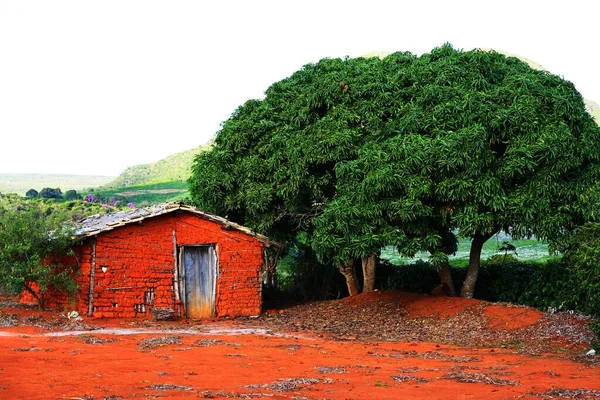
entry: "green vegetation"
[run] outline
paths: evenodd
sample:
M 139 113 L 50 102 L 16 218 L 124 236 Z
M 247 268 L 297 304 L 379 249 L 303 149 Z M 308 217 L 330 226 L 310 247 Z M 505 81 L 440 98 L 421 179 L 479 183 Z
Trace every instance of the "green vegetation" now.
M 182 201 L 188 197 L 188 183 L 185 181 L 174 181 L 117 188 L 90 188 L 79 192 L 72 189 L 68 190 L 63 194 L 60 188 L 51 188 L 45 187 L 39 193 L 34 189 L 27 190 L 26 198 L 33 199 L 44 200 L 49 204 L 56 204 L 60 207 L 64 208 L 69 207 L 81 210 L 78 214 L 85 214 L 88 207 L 86 204 L 93 208 L 91 204 L 109 206 L 108 210 L 114 210 L 128 206 L 130 207 L 134 206 L 141 207 L 165 202 Z
M 60 199 L 64 196 L 60 188 L 51 188 L 45 187 L 38 193 L 38 197 L 48 199 L 52 198 L 53 199 Z
M 168 182 L 138 185 L 118 188 L 101 188 L 90 190 L 89 193 L 93 193 L 97 198 L 99 196 L 107 201 L 113 198 L 113 202 L 116 200 L 120 200 L 122 204 L 133 203 L 138 207 L 141 207 L 165 202 L 184 201 L 189 195 L 187 181 L 174 181 Z
M 63 197 L 66 200 L 81 200 L 82 198 L 81 194 L 80 194 L 75 190 L 71 189 L 66 191 Z
M 564 254 L 564 262 L 573 278 L 574 290 L 584 300 L 580 302 L 578 309 L 585 312 L 593 313 L 600 318 L 600 224 L 596 223 L 590 223 L 577 228 L 560 243 L 560 247 Z
M 544 66 L 526 57 L 512 53 L 508 52 L 489 49 L 481 49 L 487 51 L 496 51 L 508 57 L 515 57 L 528 64 L 531 68 L 544 71 L 553 72 L 547 70 Z M 587 110 L 592 116 L 595 119 L 596 123 L 600 125 L 600 105 L 593 101 L 589 99 L 585 98 L 584 100 L 585 106 Z M 389 52 L 371 52 L 364 55 L 363 57 L 373 57 L 384 58 L 390 54 Z
M 519 239 L 533 236 L 551 241 L 599 214 L 600 148 L 600 128 L 587 112 L 582 98 L 572 84 L 559 77 L 530 67 L 520 60 L 491 51 L 459 51 L 445 45 L 419 57 L 409 53 L 395 53 L 384 58 L 328 59 L 306 66 L 288 78 L 271 85 L 263 100 L 252 100 L 239 107 L 217 135 L 213 149 L 196 157 L 190 181 L 191 196 L 200 208 L 225 216 L 288 244 L 303 232 L 310 248 L 323 264 L 334 264 L 345 277 L 350 295 L 374 289 L 376 259 L 382 247 L 393 246 L 404 256 L 410 256 L 426 250 L 449 287 L 454 287 L 447 257 L 455 251 L 456 233 L 470 241 L 469 265 L 460 295 L 472 298 L 479 273 L 482 249 L 490 238 L 503 231 Z M 358 284 L 355 261 L 362 265 L 362 285 Z
M 595 119 L 596 123 L 600 125 L 600 106 L 595 102 L 589 99 L 584 99 L 584 102 L 586 109 L 592 116 Z M 532 68 L 537 70 L 548 71 L 545 67 L 538 63 L 520 55 L 502 51 L 498 52 L 510 57 L 515 57 L 525 62 Z M 485 49 L 489 51 L 492 49 Z
M 69 227 L 68 220 L 68 215 L 57 208 L 48 208 L 44 202 L 32 201 L 20 201 L 16 198 L 2 197 L 0 201 L 0 287 L 14 293 L 18 293 L 24 290 L 29 292 L 37 299 L 40 306 L 44 309 L 44 295 L 50 287 L 72 293 L 76 291 L 76 285 L 73 278 L 76 271 L 69 270 L 60 264 L 61 256 L 67 255 L 73 242 L 72 231 Z M 33 284 L 38 284 L 38 292 Z
M 177 153 L 157 162 L 149 164 L 138 165 L 128 168 L 115 179 L 105 185 L 108 188 L 128 187 L 133 186 L 160 182 L 179 181 L 187 180 L 190 176 L 190 172 L 194 157 L 200 153 L 209 150 L 212 145 L 212 140 L 207 143 L 189 150 Z

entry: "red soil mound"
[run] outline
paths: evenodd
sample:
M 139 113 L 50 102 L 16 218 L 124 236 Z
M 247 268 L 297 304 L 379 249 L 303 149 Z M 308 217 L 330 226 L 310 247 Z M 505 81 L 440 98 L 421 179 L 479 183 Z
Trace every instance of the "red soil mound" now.
M 543 313 L 535 309 L 528 307 L 517 307 L 497 304 L 487 306 L 484 311 L 484 315 L 488 318 L 488 325 L 490 330 L 514 330 L 534 325 L 542 318 Z
M 341 299 L 340 302 L 353 306 L 358 306 L 367 304 L 378 301 L 387 302 L 393 302 L 404 303 L 406 299 L 410 299 L 412 301 L 421 297 L 421 295 L 407 292 L 389 291 L 374 291 L 372 292 L 364 293 L 353 296 L 351 296 Z
M 487 318 L 490 330 L 513 330 L 535 325 L 542 317 L 544 313 L 529 307 L 519 307 L 503 304 L 494 304 L 480 300 L 456 297 L 432 296 L 405 292 L 391 291 L 375 291 L 369 293 L 365 293 L 343 299 L 342 302 L 355 307 L 365 306 L 374 302 L 395 303 L 406 311 L 406 317 L 432 317 L 442 319 L 454 317 L 469 308 L 474 308 L 479 305 L 485 307 L 484 314 Z

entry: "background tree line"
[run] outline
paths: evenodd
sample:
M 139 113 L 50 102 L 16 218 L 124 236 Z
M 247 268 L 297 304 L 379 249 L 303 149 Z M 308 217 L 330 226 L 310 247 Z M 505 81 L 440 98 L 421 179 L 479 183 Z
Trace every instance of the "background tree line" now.
M 26 197 L 33 199 L 37 198 L 52 199 L 77 200 L 82 199 L 82 196 L 75 190 L 69 190 L 63 194 L 60 188 L 52 188 L 46 187 L 39 191 L 33 189 L 29 189 L 26 193 Z

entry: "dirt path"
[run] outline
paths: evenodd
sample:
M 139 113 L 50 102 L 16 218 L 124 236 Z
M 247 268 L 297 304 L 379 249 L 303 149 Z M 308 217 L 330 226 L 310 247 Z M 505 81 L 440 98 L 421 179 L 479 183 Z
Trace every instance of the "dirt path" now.
M 309 303 L 281 310 L 272 310 L 257 319 L 162 322 L 135 320 L 86 319 L 82 321 L 68 321 L 64 314 L 23 307 L 12 301 L 0 301 L 0 399 L 160 399 L 222 398 L 315 399 L 541 399 L 559 398 L 600 399 L 600 363 L 598 358 L 582 356 L 596 338 L 587 326 L 588 318 L 570 314 L 545 314 L 530 308 L 453 298 L 440 298 L 397 292 L 382 292 L 333 301 Z
M 233 322 L 211 322 L 198 329 L 167 330 L 137 329 L 110 329 L 85 332 L 48 333 L 38 328 L 24 327 L 4 328 L 5 336 L 0 337 L 0 399 L 111 399 L 184 398 L 359 399 L 482 399 L 541 398 L 533 394 L 567 394 L 588 393 L 588 397 L 600 395 L 600 370 L 580 363 L 548 357 L 528 357 L 503 349 L 471 349 L 420 342 L 404 343 L 361 341 L 339 341 L 306 335 L 282 337 L 266 330 L 244 328 Z

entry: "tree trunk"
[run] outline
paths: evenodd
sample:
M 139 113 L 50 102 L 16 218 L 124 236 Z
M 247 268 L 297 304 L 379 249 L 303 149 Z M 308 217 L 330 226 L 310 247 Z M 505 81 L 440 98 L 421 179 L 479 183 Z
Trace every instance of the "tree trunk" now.
M 453 280 L 451 272 L 451 268 L 448 262 L 444 262 L 440 267 L 440 281 L 442 285 L 442 289 L 444 293 L 448 296 L 456 296 Z
M 277 287 L 277 274 L 276 269 L 277 263 L 281 250 L 280 248 L 263 248 L 263 256 L 264 266 L 262 278 L 263 284 L 267 287 Z
M 362 266 L 364 282 L 363 287 L 363 293 L 372 292 L 375 290 L 375 275 L 377 254 L 371 254 L 366 258 L 362 258 Z
M 354 259 L 350 258 L 346 264 L 339 264 L 338 267 L 339 270 L 345 278 L 350 296 L 356 295 L 360 293 L 355 271 L 354 268 Z
M 481 253 L 484 243 L 494 235 L 492 234 L 484 234 L 486 235 L 476 234 L 473 238 L 471 245 L 469 257 L 469 264 L 466 277 L 463 283 L 461 291 L 461 297 L 469 298 L 473 298 L 476 283 L 480 266 Z
M 45 310 L 45 303 L 43 294 L 40 291 L 40 295 L 33 290 L 26 282 L 23 287 L 26 291 L 30 293 L 36 300 L 41 310 Z

